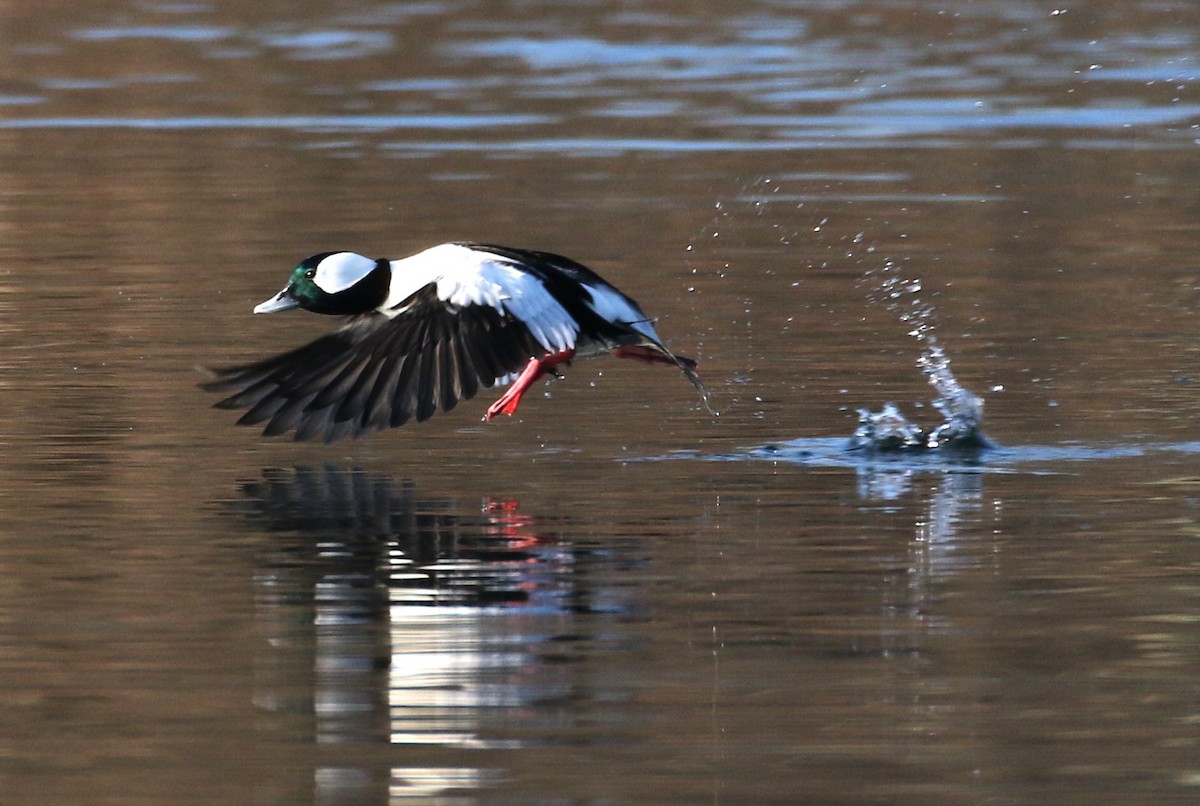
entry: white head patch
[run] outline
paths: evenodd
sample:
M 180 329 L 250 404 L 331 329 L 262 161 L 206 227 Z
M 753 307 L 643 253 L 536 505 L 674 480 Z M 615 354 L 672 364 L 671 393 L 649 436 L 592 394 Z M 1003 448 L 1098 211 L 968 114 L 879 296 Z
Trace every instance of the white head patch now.
M 313 283 L 326 293 L 333 294 L 350 288 L 369 274 L 376 267 L 376 261 L 355 253 L 347 252 L 339 252 L 326 257 L 317 265 Z

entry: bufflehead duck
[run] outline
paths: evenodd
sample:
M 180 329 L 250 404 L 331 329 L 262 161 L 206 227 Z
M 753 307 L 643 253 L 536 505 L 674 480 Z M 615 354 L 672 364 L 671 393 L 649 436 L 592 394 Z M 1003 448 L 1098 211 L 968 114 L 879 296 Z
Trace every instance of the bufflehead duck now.
M 541 377 L 573 359 L 609 355 L 678 367 L 697 389 L 706 408 L 708 396 L 695 371 L 696 361 L 673 354 L 663 343 L 639 305 L 578 262 L 551 253 L 472 243 L 447 243 L 400 260 L 372 259 L 350 252 L 326 252 L 309 257 L 297 266 L 283 290 L 254 308 L 255 314 L 301 308 L 318 313 L 352 317 L 342 328 L 290 352 L 250 364 L 217 370 L 204 389 L 234 393 L 215 404 L 217 408 L 248 409 L 238 424 L 266 423 L 263 434 L 272 436 L 295 430 L 295 439 L 323 438 L 327 441 L 426 420 L 439 409 L 447 412 L 482 388 L 513 382 L 511 387 L 485 411 L 484 420 L 516 412 L 523 394 Z

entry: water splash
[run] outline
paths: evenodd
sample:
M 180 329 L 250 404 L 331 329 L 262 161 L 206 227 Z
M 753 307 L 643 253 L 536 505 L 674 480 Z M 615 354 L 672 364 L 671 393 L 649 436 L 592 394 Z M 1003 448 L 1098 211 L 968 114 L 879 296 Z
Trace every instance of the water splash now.
M 931 337 L 929 344 L 918 359 L 918 366 L 938 394 L 931 403 L 945 418 L 944 422 L 928 433 L 925 447 L 934 448 L 947 446 L 981 448 L 994 447 L 994 443 L 983 434 L 982 427 L 984 400 L 961 385 L 950 370 L 950 360 L 939 343 Z
M 945 419 L 934 428 L 926 429 L 911 421 L 891 402 L 887 402 L 879 412 L 858 409 L 859 424 L 851 440 L 851 449 L 879 451 L 915 451 L 951 448 L 977 450 L 996 447 L 982 431 L 984 400 L 961 385 L 950 369 L 950 360 L 935 333 L 935 307 L 920 295 L 924 287 L 921 280 L 900 271 L 896 263 L 888 259 L 877 275 L 872 269 L 864 273 L 863 283 L 873 283 L 867 293 L 868 300 L 882 304 L 910 328 L 908 332 L 922 347 L 916 364 L 937 394 L 931 404 Z M 864 234 L 858 233 L 853 242 L 861 243 Z

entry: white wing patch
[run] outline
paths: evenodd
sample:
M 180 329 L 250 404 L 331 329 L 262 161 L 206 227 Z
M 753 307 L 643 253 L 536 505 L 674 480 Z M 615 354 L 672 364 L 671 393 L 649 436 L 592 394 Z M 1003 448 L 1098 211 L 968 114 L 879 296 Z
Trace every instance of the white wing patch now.
M 637 305 L 611 287 L 585 285 L 591 297 L 590 308 L 607 321 L 623 323 L 646 336 L 657 343 L 661 342 L 650 321 Z
M 502 295 L 500 301 L 504 309 L 525 325 L 537 341 L 553 353 L 574 348 L 579 328 L 578 324 L 557 301 L 546 290 L 541 281 L 509 264 L 501 262 L 489 262 L 487 275 L 495 271 L 507 276 L 496 286 Z
M 348 289 L 361 280 L 375 268 L 376 262 L 361 255 L 349 252 L 339 252 L 324 258 L 317 266 L 312 282 L 327 293 L 332 294 Z
M 393 262 L 392 289 L 381 310 L 394 317 L 403 311 L 396 306 L 430 283 L 436 281 L 438 298 L 457 306 L 483 305 L 508 313 L 525 325 L 536 340 L 549 352 L 554 353 L 574 348 L 578 333 L 578 324 L 546 290 L 541 281 L 504 257 L 453 244 L 444 244 L 431 248 L 405 259 Z

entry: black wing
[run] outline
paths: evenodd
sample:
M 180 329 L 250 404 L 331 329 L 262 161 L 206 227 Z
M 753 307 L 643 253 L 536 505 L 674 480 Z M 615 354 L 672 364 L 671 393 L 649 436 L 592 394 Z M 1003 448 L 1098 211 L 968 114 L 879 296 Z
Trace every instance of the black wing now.
M 435 284 L 428 285 L 403 304 L 408 310 L 391 320 L 379 313 L 359 318 L 346 327 L 292 351 L 259 362 L 215 371 L 215 379 L 201 386 L 208 391 L 235 392 L 214 405 L 219 408 L 248 409 L 238 424 L 266 423 L 263 434 L 270 436 L 295 430 L 296 440 L 323 438 L 327 441 L 400 426 L 409 420 L 424 421 L 439 409 L 446 411 L 525 366 L 530 359 L 545 352 L 522 323 L 489 306 L 453 307 L 438 299 Z

